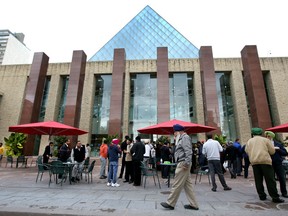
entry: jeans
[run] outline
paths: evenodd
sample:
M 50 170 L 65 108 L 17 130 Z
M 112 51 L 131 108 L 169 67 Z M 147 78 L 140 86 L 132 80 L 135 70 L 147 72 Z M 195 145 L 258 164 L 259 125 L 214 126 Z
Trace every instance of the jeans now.
M 117 181 L 117 177 L 118 165 L 118 161 L 110 161 L 109 165 L 109 169 L 108 182 L 111 183 L 111 180 L 114 185 Z
M 106 171 L 105 173 L 106 167 L 107 159 L 103 157 L 100 156 L 101 165 L 100 172 L 100 177 L 102 176 L 106 176 L 105 175 Z

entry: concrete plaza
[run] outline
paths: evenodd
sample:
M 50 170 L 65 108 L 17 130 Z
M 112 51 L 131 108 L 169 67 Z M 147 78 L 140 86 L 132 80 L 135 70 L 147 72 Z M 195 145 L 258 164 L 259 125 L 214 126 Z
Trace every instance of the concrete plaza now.
M 288 215 L 288 199 L 285 199 L 285 203 L 278 204 L 272 203 L 270 197 L 265 201 L 260 201 L 257 195 L 251 171 L 249 174 L 249 179 L 245 179 L 241 176 L 231 180 L 227 172 L 225 176 L 228 186 L 232 187 L 232 191 L 224 191 L 219 182 L 218 177 L 216 180 L 218 185 L 217 192 L 212 192 L 208 180 L 207 176 L 202 176 L 201 182 L 194 185 L 194 189 L 199 205 L 200 210 L 186 210 L 183 206 L 188 203 L 183 190 L 174 210 L 166 210 L 159 203 L 167 200 L 170 190 L 165 183 L 166 180 L 160 178 L 161 188 L 154 185 L 153 178 L 149 177 L 145 189 L 143 186 L 137 187 L 127 183 L 123 183 L 124 179 L 119 179 L 120 187 L 107 187 L 106 180 L 99 179 L 99 172 L 100 164 L 98 159 L 93 172 L 93 182 L 89 184 L 83 179 L 80 183 L 70 185 L 67 181 L 62 185 L 57 185 L 53 182 L 48 188 L 49 177 L 49 173 L 44 173 L 42 181 L 35 182 L 37 174 L 37 168 L 35 164 L 30 167 L 6 168 L 3 162 L 0 168 L 0 215 L 26 215 L 122 215 L 166 215 L 186 215 L 190 214 L 202 216 L 221 215 L 227 215 L 231 216 L 242 215 L 248 216 L 265 215 Z M 193 181 L 195 181 L 195 174 L 192 174 Z

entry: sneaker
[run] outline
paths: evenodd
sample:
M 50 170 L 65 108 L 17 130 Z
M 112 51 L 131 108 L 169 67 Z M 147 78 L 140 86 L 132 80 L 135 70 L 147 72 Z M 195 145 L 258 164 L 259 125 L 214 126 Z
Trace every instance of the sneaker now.
M 107 186 L 111 186 L 111 182 L 110 184 L 108 181 Z
M 112 183 L 112 185 L 110 186 L 115 187 L 119 187 L 121 185 L 117 183 Z

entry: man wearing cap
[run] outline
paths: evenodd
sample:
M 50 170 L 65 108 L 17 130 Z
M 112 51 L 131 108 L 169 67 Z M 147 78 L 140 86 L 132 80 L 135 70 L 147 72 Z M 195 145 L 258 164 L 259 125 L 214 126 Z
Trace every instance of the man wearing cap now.
M 217 187 L 215 179 L 215 174 L 217 174 L 220 181 L 225 191 L 227 191 L 231 190 L 231 188 L 227 186 L 222 170 L 222 165 L 220 161 L 220 152 L 223 152 L 223 148 L 217 140 L 212 139 L 212 135 L 208 133 L 207 137 L 207 141 L 204 143 L 202 153 L 207 156 L 209 170 L 211 178 L 212 184 L 212 191 L 215 192 L 217 191 Z
M 177 165 L 175 172 L 174 182 L 172 187 L 171 192 L 166 202 L 162 202 L 160 203 L 164 208 L 168 209 L 173 210 L 175 206 L 183 187 L 186 194 L 189 204 L 183 206 L 185 209 L 198 210 L 199 208 L 193 190 L 193 184 L 192 180 L 190 176 L 190 171 L 192 163 L 191 164 L 192 158 L 192 144 L 191 139 L 184 131 L 184 127 L 178 124 L 173 125 L 174 133 L 175 139 L 176 137 L 175 144 L 176 146 L 174 155 L 175 157 L 175 161 Z
M 111 144 L 108 149 L 109 167 L 108 181 L 107 186 L 118 187 L 121 185 L 117 183 L 117 178 L 118 164 L 118 160 L 119 156 L 118 156 L 121 152 L 121 150 L 119 146 L 119 140 L 117 139 L 113 139 Z
M 275 152 L 274 146 L 272 144 L 267 138 L 261 136 L 264 131 L 260 128 L 252 128 L 251 133 L 253 137 L 249 139 L 246 145 L 245 150 L 249 157 L 250 162 L 252 166 L 254 175 L 256 189 L 260 200 L 266 200 L 266 194 L 264 190 L 263 181 L 263 177 L 266 183 L 268 192 L 271 197 L 274 203 L 281 203 L 285 201 L 279 198 L 279 195 L 277 190 L 276 183 L 274 176 L 274 171 L 272 165 L 272 161 L 271 157 Z
M 286 186 L 286 180 L 285 171 L 283 165 L 282 166 L 283 157 L 287 155 L 287 152 L 283 145 L 274 140 L 275 136 L 275 135 L 273 132 L 269 131 L 265 131 L 265 136 L 270 140 L 273 145 L 275 149 L 275 153 L 276 154 L 272 155 L 272 165 L 277 177 L 279 181 L 280 186 L 280 190 L 283 197 L 288 198 Z

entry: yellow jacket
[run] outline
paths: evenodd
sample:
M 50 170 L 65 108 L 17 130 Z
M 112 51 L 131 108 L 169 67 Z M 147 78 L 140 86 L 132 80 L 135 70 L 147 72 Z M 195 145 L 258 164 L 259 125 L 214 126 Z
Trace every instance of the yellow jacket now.
M 3 155 L 4 153 L 4 147 L 2 147 L 4 146 L 0 147 L 0 155 Z
M 273 145 L 270 140 L 261 136 L 257 136 L 257 135 L 250 139 L 249 139 L 246 145 L 245 150 L 249 157 L 249 160 L 252 165 L 261 164 L 265 164 L 272 165 L 272 161 L 271 156 L 272 155 L 275 153 L 275 150 Z

